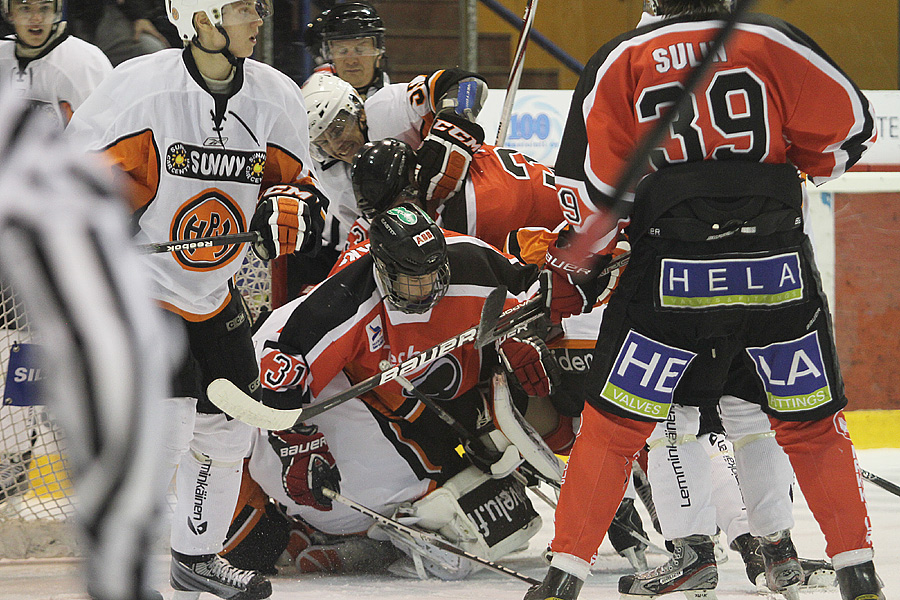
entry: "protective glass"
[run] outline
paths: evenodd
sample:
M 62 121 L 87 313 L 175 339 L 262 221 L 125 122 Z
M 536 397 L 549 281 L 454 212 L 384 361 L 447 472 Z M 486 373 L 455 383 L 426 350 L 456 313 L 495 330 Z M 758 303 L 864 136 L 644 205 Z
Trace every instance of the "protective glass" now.
M 5 15 L 8 21 L 15 25 L 50 25 L 61 20 L 61 15 L 57 10 L 56 3 L 52 0 L 26 0 L 22 1 L 10 0 L 9 5 L 9 13 Z
M 265 18 L 272 14 L 272 9 L 270 0 L 240 0 L 224 5 L 222 11 L 222 25 L 238 25 L 257 21 Z
M 378 47 L 377 41 L 374 36 L 368 36 L 359 38 L 335 40 L 330 40 L 325 42 L 324 47 L 327 59 L 332 60 L 339 60 L 360 57 L 373 57 L 380 56 L 384 50 Z

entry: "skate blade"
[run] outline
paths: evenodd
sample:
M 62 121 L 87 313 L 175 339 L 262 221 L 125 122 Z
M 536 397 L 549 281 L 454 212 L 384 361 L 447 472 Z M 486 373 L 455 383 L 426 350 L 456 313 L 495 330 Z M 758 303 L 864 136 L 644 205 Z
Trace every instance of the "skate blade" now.
M 798 583 L 787 586 L 783 589 L 778 592 L 783 595 L 786 600 L 800 600 L 800 584 Z
M 172 596 L 172 600 L 198 600 L 200 596 L 201 592 L 199 591 L 183 591 L 175 590 Z
M 666 594 L 672 594 L 680 592 L 684 594 L 687 600 L 718 600 L 714 589 L 706 590 L 674 590 L 670 592 L 666 592 Z M 620 593 L 620 600 L 653 600 L 665 594 L 647 595 Z
M 834 569 L 820 569 L 809 573 L 807 580 L 803 587 L 806 588 L 819 588 L 834 587 L 837 585 L 836 580 L 836 575 Z

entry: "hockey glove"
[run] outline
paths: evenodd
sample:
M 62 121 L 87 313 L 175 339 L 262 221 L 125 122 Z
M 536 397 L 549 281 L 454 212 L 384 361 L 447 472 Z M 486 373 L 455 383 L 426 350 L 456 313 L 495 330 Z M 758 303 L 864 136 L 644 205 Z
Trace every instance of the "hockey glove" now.
M 432 209 L 428 202 L 439 204 L 451 197 L 462 188 L 474 155 L 482 146 L 485 134 L 481 126 L 455 114 L 447 114 L 435 120 L 429 133 L 416 153 L 415 179 L 419 189 L 419 199 Z
M 298 252 L 315 254 L 321 244 L 321 234 L 324 227 L 324 212 L 328 205 L 327 199 L 312 185 L 277 185 L 269 188 L 262 195 L 250 223 L 250 229 L 260 232 L 261 240 L 253 243 L 253 249 L 259 258 L 266 261 L 287 254 Z
M 630 244 L 621 232 L 609 252 L 597 255 L 583 261 L 584 264 L 590 264 L 591 268 L 585 268 L 567 261 L 559 256 L 559 250 L 567 246 L 571 229 L 565 228 L 560 234 L 556 243 L 548 248 L 542 281 L 552 323 L 559 323 L 563 318 L 591 311 L 595 305 L 605 303 L 618 283 L 620 274 L 628 260 L 622 256 L 630 252 Z M 615 261 L 616 267 L 607 269 Z
M 530 396 L 546 397 L 550 394 L 553 387 L 553 380 L 558 378 L 554 369 L 556 364 L 545 343 L 538 337 L 519 338 L 514 336 L 501 343 L 498 351 L 505 368 L 510 372 L 514 373 L 524 391 Z
M 332 500 L 324 495 L 322 491 L 325 487 L 335 491 L 340 491 L 340 474 L 324 436 L 315 425 L 299 425 L 288 430 L 269 432 L 269 441 L 282 463 L 282 483 L 285 491 L 291 499 L 301 505 L 306 505 L 322 511 L 332 510 Z

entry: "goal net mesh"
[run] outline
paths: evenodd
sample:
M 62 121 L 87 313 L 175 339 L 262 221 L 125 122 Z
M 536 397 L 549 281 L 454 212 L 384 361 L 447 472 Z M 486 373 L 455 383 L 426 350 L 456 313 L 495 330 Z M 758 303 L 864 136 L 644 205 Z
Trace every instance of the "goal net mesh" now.
M 54 421 L 51 412 L 41 405 L 26 406 L 14 405 L 15 401 L 8 392 L 15 383 L 40 377 L 36 370 L 19 367 L 10 372 L 10 362 L 17 366 L 17 356 L 31 342 L 32 334 L 25 308 L 7 282 L 0 280 L 0 298 L 3 304 L 0 319 L 0 373 L 4 387 L 3 402 L 0 406 L 0 558 L 55 557 L 77 555 L 77 545 L 72 532 L 66 521 L 73 513 L 71 486 L 66 466 L 66 447 L 62 430 Z M 245 262 L 235 278 L 236 287 L 241 291 L 253 319 L 257 318 L 264 308 L 271 307 L 272 282 L 268 267 L 249 251 Z

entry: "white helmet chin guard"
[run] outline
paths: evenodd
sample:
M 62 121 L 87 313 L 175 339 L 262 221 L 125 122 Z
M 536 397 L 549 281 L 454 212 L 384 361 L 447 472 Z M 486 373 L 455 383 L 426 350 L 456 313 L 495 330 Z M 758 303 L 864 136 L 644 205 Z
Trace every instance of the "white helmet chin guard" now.
M 329 157 L 318 148 L 315 142 L 324 133 L 339 114 L 343 111 L 359 120 L 363 110 L 363 102 L 356 90 L 346 81 L 335 75 L 318 72 L 312 75 L 304 84 L 301 89 L 307 111 L 309 132 L 314 157 L 321 161 L 326 161 Z

